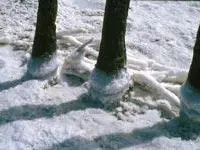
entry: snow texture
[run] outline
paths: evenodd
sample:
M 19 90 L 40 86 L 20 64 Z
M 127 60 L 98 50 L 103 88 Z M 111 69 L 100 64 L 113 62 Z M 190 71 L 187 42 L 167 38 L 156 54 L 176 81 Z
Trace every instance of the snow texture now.
M 40 79 L 45 78 L 49 78 L 56 75 L 56 72 L 58 68 L 58 63 L 56 54 L 53 54 L 53 55 L 49 57 L 51 58 L 31 58 L 28 63 L 27 67 L 27 71 L 30 76 L 34 78 L 38 78 Z
M 91 74 L 90 81 L 89 79 L 90 87 L 90 94 L 93 99 L 97 99 L 101 101 L 105 106 L 108 105 L 112 105 L 121 99 L 122 99 L 122 97 L 129 88 L 129 87 L 131 83 L 131 77 L 127 71 L 125 68 L 124 70 L 124 68 L 118 71 L 117 74 L 112 74 L 112 75 L 104 73 L 104 72 L 96 68 L 95 68 Z
M 91 43 L 93 39 L 90 39 L 90 40 L 83 44 L 74 52 L 65 59 L 61 69 L 58 73 L 59 74 L 60 72 L 60 78 L 62 81 L 63 76 L 68 75 L 73 75 L 78 77 L 84 80 L 88 80 L 89 77 L 91 72 L 91 67 L 87 67 L 87 66 L 83 64 L 82 60 L 83 60 L 85 56 L 86 50 L 87 45 Z
M 188 82 L 185 82 L 182 86 L 180 91 L 181 93 L 181 109 L 184 113 L 185 114 L 192 120 L 198 122 L 200 122 L 200 92 L 196 89 L 191 86 Z
M 93 42 L 85 48 L 86 56 L 79 60 L 77 68 L 81 68 L 88 72 L 85 76 L 83 81 L 72 75 L 69 79 L 65 74 L 62 82 L 58 84 L 49 84 L 49 80 L 42 80 L 27 78 L 27 63 L 30 62 L 30 55 L 35 29 L 38 0 L 24 0 L 21 4 L 20 0 L 0 0 L 0 47 L 0 149 L 5 150 L 43 150 L 47 149 L 54 150 L 119 150 L 131 150 L 135 149 L 140 150 L 158 150 L 162 149 L 177 150 L 200 150 L 200 137 L 198 132 L 187 129 L 178 122 L 179 118 L 175 118 L 179 113 L 179 107 L 180 97 L 179 88 L 186 78 L 192 56 L 192 51 L 199 22 L 200 10 L 200 2 L 188 1 L 135 1 L 131 0 L 127 25 L 126 39 L 127 57 L 127 69 L 130 74 L 134 84 L 128 91 L 120 102 L 120 106 L 111 111 L 104 110 L 101 105 L 90 99 L 89 94 L 89 82 L 85 82 L 94 68 L 98 54 L 100 42 L 104 11 L 105 5 L 105 1 L 99 0 L 58 0 L 57 36 L 58 48 L 57 53 L 58 69 L 57 74 L 60 74 L 62 66 L 67 58 L 73 55 L 78 48 L 90 38 L 94 38 Z M 182 90 L 193 91 L 190 87 L 186 85 Z M 188 102 L 187 93 L 183 102 Z M 174 118 L 171 121 L 164 118 Z M 70 61 L 65 64 L 70 64 Z

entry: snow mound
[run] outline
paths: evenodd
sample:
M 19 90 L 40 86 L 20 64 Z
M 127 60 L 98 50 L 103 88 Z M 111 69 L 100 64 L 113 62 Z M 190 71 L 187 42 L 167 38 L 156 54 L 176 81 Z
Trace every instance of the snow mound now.
M 91 86 L 90 90 L 90 94 L 93 99 L 97 99 L 101 101 L 105 106 L 110 104 L 115 103 L 120 100 L 125 93 L 128 89 L 130 85 L 131 81 L 131 77 L 127 71 L 126 69 L 122 69 L 116 74 L 111 75 L 107 74 L 100 70 L 96 68 L 95 68 L 92 73 L 90 79 L 90 86 Z
M 53 76 L 57 74 L 56 72 L 58 67 L 58 62 L 57 57 L 55 54 L 50 57 L 52 58 L 46 58 L 48 59 L 42 58 L 31 58 L 28 63 L 27 67 L 27 71 L 29 75 L 30 75 L 34 78 L 44 78 Z
M 181 90 L 181 105 L 182 109 L 181 109 L 184 113 L 186 115 L 192 120 L 198 122 L 200 122 L 200 92 L 194 88 L 187 82 L 186 82 L 182 85 Z

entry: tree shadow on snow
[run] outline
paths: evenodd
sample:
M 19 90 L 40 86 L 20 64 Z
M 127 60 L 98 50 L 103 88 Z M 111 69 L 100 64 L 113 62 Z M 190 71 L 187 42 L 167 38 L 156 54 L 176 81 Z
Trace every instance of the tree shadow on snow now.
M 133 147 L 138 145 L 147 143 L 152 141 L 156 138 L 159 137 L 176 138 L 180 138 L 183 140 L 196 140 L 196 138 L 200 135 L 200 131 L 195 130 L 194 128 L 190 128 L 181 122 L 180 123 L 180 118 L 176 118 L 172 120 L 167 122 L 160 122 L 156 124 L 151 127 L 139 128 L 134 130 L 130 133 L 117 133 L 106 135 L 100 136 L 93 139 L 95 140 L 90 140 L 84 139 L 80 137 L 75 137 L 71 139 L 68 139 L 63 142 L 58 144 L 54 144 L 52 148 L 50 149 L 56 150 L 60 150 L 65 149 L 72 150 L 76 149 L 77 150 L 92 150 L 102 148 L 100 149 L 107 150 L 115 150 L 125 148 Z
M 13 88 L 23 83 L 24 82 L 35 79 L 39 80 L 43 80 L 47 79 L 45 77 L 40 79 L 36 78 L 34 78 L 27 73 L 25 73 L 20 79 L 16 79 L 11 81 L 7 81 L 2 83 L 0 83 L 0 92 L 4 91 L 5 90 L 9 90 L 7 89 Z M 66 82 L 69 87 L 77 87 L 81 85 L 85 82 L 84 80 L 78 77 L 71 75 L 67 75 L 69 76 L 65 76 L 63 79 L 64 84 Z
M 22 120 L 31 120 L 43 117 L 50 118 L 54 116 L 58 116 L 62 114 L 65 114 L 71 111 L 79 110 L 83 110 L 87 108 L 101 108 L 103 107 L 101 103 L 97 103 L 96 101 L 92 102 L 91 100 L 88 100 L 88 95 L 86 94 L 82 94 L 77 100 L 73 100 L 69 102 L 58 104 L 60 105 L 26 105 L 13 107 L 5 110 L 0 111 L 0 125 L 1 125 L 15 121 Z
M 8 81 L 1 83 L 0 84 L 0 92 L 5 90 L 9 90 L 8 89 L 16 87 L 18 85 L 22 84 L 24 82 L 28 81 L 32 79 L 28 73 L 25 73 L 20 79 L 16 79 L 12 81 Z

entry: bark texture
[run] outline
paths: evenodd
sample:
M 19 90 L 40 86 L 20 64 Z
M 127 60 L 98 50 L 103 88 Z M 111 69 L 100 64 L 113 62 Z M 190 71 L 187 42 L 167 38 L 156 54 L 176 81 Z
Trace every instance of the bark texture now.
M 104 18 L 103 26 L 101 43 L 100 46 L 100 50 L 96 66 L 99 69 L 107 73 L 114 73 L 118 71 L 125 66 L 126 62 L 126 52 L 125 41 L 126 23 L 130 1 L 131 0 L 106 0 L 106 4 Z
M 32 57 L 35 58 L 41 57 L 48 58 L 56 51 L 56 24 L 55 24 L 57 13 L 57 0 L 39 0 L 39 6 L 37 16 L 37 21 L 35 34 L 32 52 Z
M 200 90 L 200 25 L 197 33 L 195 45 L 193 51 L 193 57 L 189 72 L 188 77 L 188 82 L 195 88 L 199 90 Z

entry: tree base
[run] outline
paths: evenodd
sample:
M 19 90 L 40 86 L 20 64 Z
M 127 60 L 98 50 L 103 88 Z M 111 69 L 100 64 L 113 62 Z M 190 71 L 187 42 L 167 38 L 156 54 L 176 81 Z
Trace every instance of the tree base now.
M 112 74 L 114 75 L 107 74 L 100 70 L 96 68 L 95 68 L 92 73 L 89 82 L 90 80 L 90 95 L 92 99 L 97 100 L 102 102 L 105 107 L 116 106 L 116 105 L 128 89 L 130 85 L 131 81 L 131 77 L 129 73 L 128 73 L 126 69 L 123 69 L 119 70 L 117 74 Z
M 200 91 L 199 91 L 191 86 L 190 83 L 186 82 L 181 86 L 180 92 L 181 94 L 181 105 L 180 118 L 187 118 L 187 120 L 189 120 L 193 122 L 200 123 Z
M 45 78 L 49 78 L 55 75 L 56 75 L 57 70 L 58 68 L 58 64 L 57 57 L 54 53 L 51 58 L 47 59 L 43 58 L 31 58 L 28 63 L 27 68 L 27 72 L 31 77 L 36 78 L 42 79 Z

